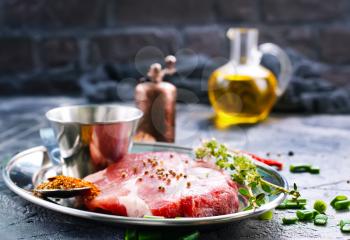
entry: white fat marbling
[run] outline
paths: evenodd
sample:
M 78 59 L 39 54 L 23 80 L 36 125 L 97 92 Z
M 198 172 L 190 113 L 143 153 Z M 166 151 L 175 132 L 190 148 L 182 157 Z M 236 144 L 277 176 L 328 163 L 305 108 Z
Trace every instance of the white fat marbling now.
M 119 197 L 118 199 L 121 204 L 125 206 L 127 213 L 128 217 L 142 217 L 145 215 L 152 215 L 150 210 L 148 206 L 145 201 L 138 196 L 137 193 L 138 188 L 136 183 L 136 179 L 131 179 L 124 184 L 125 188 L 130 189 L 130 191 L 128 195 Z

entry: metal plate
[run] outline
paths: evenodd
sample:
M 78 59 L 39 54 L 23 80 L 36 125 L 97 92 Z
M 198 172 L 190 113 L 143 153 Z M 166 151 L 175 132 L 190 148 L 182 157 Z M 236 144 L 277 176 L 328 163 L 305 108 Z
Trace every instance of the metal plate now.
M 153 226 L 201 226 L 227 223 L 236 221 L 251 217 L 257 216 L 269 210 L 273 209 L 277 206 L 285 199 L 286 195 L 282 193 L 271 198 L 269 202 L 254 210 L 245 211 L 224 215 L 210 217 L 192 218 L 166 219 L 150 219 L 118 216 L 92 212 L 80 209 L 74 207 L 74 201 L 49 201 L 33 196 L 31 192 L 35 183 L 40 182 L 48 177 L 56 175 L 59 169 L 52 166 L 45 147 L 39 146 L 24 151 L 14 156 L 7 164 L 3 171 L 3 177 L 6 184 L 10 189 L 20 196 L 29 201 L 40 206 L 59 212 L 83 218 L 99 221 L 113 223 L 134 225 Z M 174 151 L 184 153 L 191 154 L 191 149 L 170 144 L 153 144 L 135 143 L 132 148 L 132 152 L 160 151 Z M 273 183 L 286 188 L 288 187 L 287 181 L 276 170 L 261 163 L 257 162 L 259 173 L 267 180 Z M 241 208 L 245 204 L 241 201 Z

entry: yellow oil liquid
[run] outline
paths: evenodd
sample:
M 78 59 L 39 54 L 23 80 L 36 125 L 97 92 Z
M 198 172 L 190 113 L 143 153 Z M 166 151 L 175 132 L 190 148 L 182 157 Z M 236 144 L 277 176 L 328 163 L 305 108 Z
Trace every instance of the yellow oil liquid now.
M 274 75 L 268 70 L 258 65 L 257 68 L 249 70 L 249 68 L 241 71 L 235 71 L 235 73 L 227 73 L 220 69 L 216 70 L 210 77 L 208 85 L 208 92 L 210 101 L 216 114 L 215 119 L 215 125 L 220 128 L 225 128 L 231 125 L 238 124 L 249 124 L 264 120 L 268 115 L 272 108 L 276 100 L 276 95 L 277 81 Z

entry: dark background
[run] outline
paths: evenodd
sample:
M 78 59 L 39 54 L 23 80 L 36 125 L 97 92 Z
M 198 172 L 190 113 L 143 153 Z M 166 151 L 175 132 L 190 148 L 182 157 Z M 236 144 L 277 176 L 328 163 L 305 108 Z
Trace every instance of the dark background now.
M 123 0 L 0 0 L 0 96 L 11 95 L 82 95 L 87 96 L 100 95 L 99 101 L 121 99 L 117 96 L 107 96 L 104 88 L 118 89 L 118 82 L 130 76 L 137 80 L 140 74 L 134 69 L 135 56 L 144 46 L 155 46 L 165 54 L 175 54 L 181 49 L 188 48 L 192 50 L 206 61 L 219 57 L 228 58 L 228 42 L 224 34 L 229 27 L 257 27 L 260 31 L 260 42 L 273 42 L 289 50 L 297 72 L 288 91 L 275 110 L 284 111 L 315 112 L 350 112 L 350 96 L 348 76 L 350 72 L 350 27 L 350 1 L 344 0 L 192 0 L 155 0 L 151 1 Z M 198 89 L 194 79 L 207 78 L 205 74 L 193 74 L 177 83 L 180 87 L 192 90 Z M 99 87 L 84 84 L 84 80 L 89 82 L 92 75 L 94 84 L 101 83 Z M 206 93 L 198 93 L 201 102 L 207 102 Z M 132 87 L 129 92 L 132 99 Z

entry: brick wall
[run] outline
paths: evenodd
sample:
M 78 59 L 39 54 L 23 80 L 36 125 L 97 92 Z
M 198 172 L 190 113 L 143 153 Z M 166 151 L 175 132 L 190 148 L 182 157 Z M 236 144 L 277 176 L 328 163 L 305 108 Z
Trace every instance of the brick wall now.
M 225 31 L 230 26 L 249 26 L 258 27 L 261 32 L 260 42 L 272 41 L 284 47 L 289 47 L 298 51 L 315 60 L 328 63 L 332 68 L 329 79 L 339 85 L 346 85 L 350 62 L 350 1 L 346 0 L 179 0 L 114 0 L 0 0 L 0 94 L 36 93 L 40 94 L 55 93 L 79 93 L 78 78 L 84 73 L 105 62 L 122 63 L 133 63 L 136 54 L 142 47 L 150 45 L 158 47 L 164 54 L 173 53 L 182 48 L 188 48 L 211 57 L 228 56 L 228 49 Z

